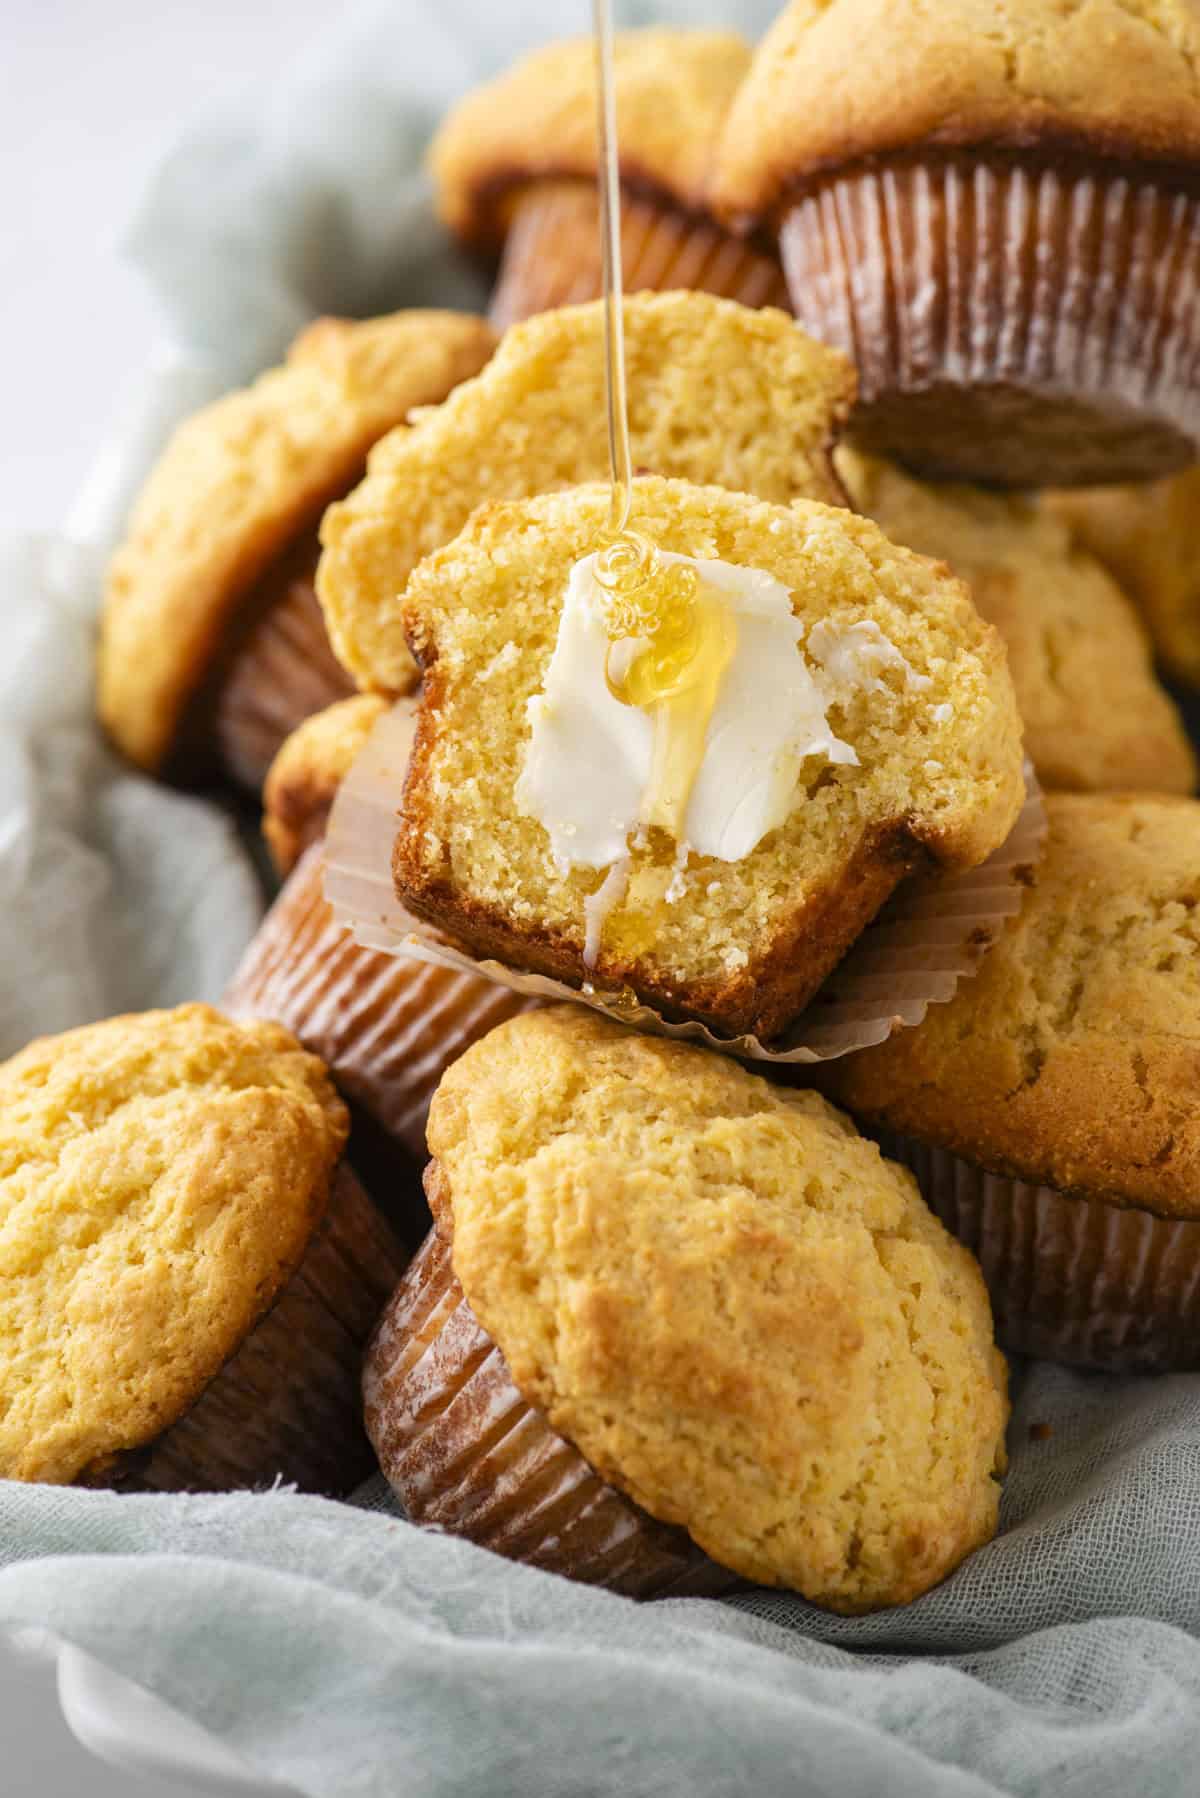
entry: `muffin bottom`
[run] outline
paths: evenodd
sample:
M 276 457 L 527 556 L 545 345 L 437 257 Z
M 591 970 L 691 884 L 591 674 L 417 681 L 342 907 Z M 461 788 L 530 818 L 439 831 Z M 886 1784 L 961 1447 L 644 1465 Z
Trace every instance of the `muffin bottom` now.
M 141 1491 L 223 1491 L 268 1485 L 277 1479 L 326 1496 L 344 1496 L 372 1472 L 372 1454 L 363 1429 L 359 1386 L 363 1347 L 407 1260 L 383 1218 L 344 1162 L 334 1176 L 328 1209 L 299 1267 L 266 1314 L 189 1410 L 152 1442 L 82 1476 L 77 1484 Z
M 594 183 L 577 180 L 534 182 L 517 198 L 489 314 L 490 321 L 500 330 L 538 313 L 599 298 L 603 291 L 599 198 Z M 786 283 L 776 258 L 727 234 L 714 223 L 622 189 L 621 234 L 624 291 L 692 289 L 735 300 L 750 307 L 775 306 L 790 310 Z
M 711 1560 L 678 1528 L 660 1523 L 602 1480 L 573 1446 L 554 1432 L 543 1415 L 519 1394 L 499 1348 L 476 1321 L 451 1265 L 450 1247 L 435 1230 L 427 1237 L 379 1322 L 365 1361 L 363 1386 L 366 1426 L 384 1473 L 412 1521 L 444 1529 L 513 1559 L 636 1598 L 719 1594 L 743 1582 Z
M 884 1154 L 910 1167 L 929 1206 L 979 1260 L 990 1295 L 1000 1344 L 1012 1351 L 1062 1363 L 1116 1372 L 1194 1371 L 1200 1368 L 1200 1221 L 1174 1219 L 996 1175 L 946 1152 L 888 1133 L 875 1133 Z
M 320 547 L 315 530 L 305 533 L 262 577 L 245 601 L 238 625 L 189 711 L 175 758 L 175 773 L 182 775 L 213 766 L 256 795 L 283 741 L 310 716 L 354 692 L 356 686 L 333 654 L 314 585 Z
M 1139 480 L 1169 472 L 1194 460 L 1200 432 L 1200 199 L 1136 174 L 1021 158 L 896 159 L 825 179 L 800 195 L 781 222 L 780 249 L 797 318 L 814 335 L 844 350 L 858 365 L 860 402 L 850 426 L 857 441 L 931 475 L 1023 487 Z

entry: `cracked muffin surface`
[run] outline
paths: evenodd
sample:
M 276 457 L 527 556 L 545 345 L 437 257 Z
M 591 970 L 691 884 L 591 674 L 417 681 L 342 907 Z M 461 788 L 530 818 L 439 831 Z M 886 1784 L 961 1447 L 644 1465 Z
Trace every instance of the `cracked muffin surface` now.
M 821 1087 L 857 1115 L 949 1150 L 997 1173 L 1179 1217 L 1200 1216 L 1200 807 L 1190 799 L 1140 795 L 1050 795 L 1048 843 L 1019 916 L 949 1003 L 932 1007 L 921 1025 L 822 1071 Z
M 662 1521 L 682 1525 L 712 1558 L 748 1578 L 798 1589 L 815 1602 L 848 1612 L 907 1601 L 937 1581 L 995 1530 L 1006 1411 L 1004 1363 L 993 1343 L 990 1310 L 977 1265 L 928 1212 L 913 1181 L 816 1094 L 774 1087 L 718 1054 L 632 1033 L 577 1006 L 530 1013 L 495 1030 L 447 1071 L 433 1103 L 428 1134 L 437 1174 L 428 1184 L 441 1232 L 452 1237 L 453 1265 L 473 1312 L 501 1349 L 517 1386 L 601 1475 Z

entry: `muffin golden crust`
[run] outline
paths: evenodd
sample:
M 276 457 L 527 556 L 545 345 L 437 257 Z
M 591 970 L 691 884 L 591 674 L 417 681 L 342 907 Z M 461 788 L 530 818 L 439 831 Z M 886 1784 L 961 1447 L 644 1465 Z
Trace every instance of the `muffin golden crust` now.
M 1070 528 L 1078 542 L 1100 558 L 1141 611 L 1163 664 L 1182 680 L 1200 688 L 1200 467 L 1158 482 L 1046 494 L 1045 505 Z
M 532 180 L 568 176 L 594 180 L 597 164 L 594 48 L 590 37 L 550 44 L 525 56 L 507 72 L 471 94 L 450 112 L 434 139 L 429 156 L 441 215 L 451 231 L 484 247 L 498 247 L 506 228 L 506 203 L 515 189 Z M 750 64 L 750 48 L 740 36 L 731 33 L 659 28 L 617 33 L 613 49 L 622 177 L 632 185 L 666 194 L 687 210 L 702 210 L 713 147 L 731 101 Z
M 932 1007 L 921 1025 L 821 1071 L 821 1086 L 855 1114 L 953 1152 L 993 1172 L 1174 1217 L 1200 1217 L 1200 1117 L 1195 1100 L 1200 1073 L 1200 802 L 1152 796 L 1050 795 L 1048 843 L 1020 916 L 949 1003 Z
M 571 567 L 604 540 L 609 494 L 600 484 L 477 512 L 462 534 L 415 571 L 405 598 L 405 623 L 426 679 L 393 862 L 399 896 L 416 912 L 480 953 L 571 981 L 630 987 L 647 1003 L 701 1018 L 720 1032 L 772 1035 L 794 1016 L 907 871 L 925 860 L 949 868 L 975 866 L 1004 841 L 1023 803 L 1020 726 L 1001 643 L 948 571 L 892 544 L 867 520 L 808 501 L 781 508 L 721 489 L 650 477 L 634 482 L 633 522 L 662 550 L 765 570 L 790 590 L 794 615 L 835 635 L 857 627 L 882 634 L 911 673 L 830 690 L 828 721 L 858 756 L 854 766 L 804 760 L 792 812 L 738 861 L 691 853 L 681 870 L 675 839 L 654 829 L 630 846 L 627 892 L 608 913 L 597 955 L 585 963 L 584 903 L 605 878 L 603 869 L 558 866 L 544 825 L 521 809 L 518 791 L 530 735 L 529 700 L 540 692 L 555 645 Z
M 602 1476 L 661 1521 L 682 1526 L 713 1559 L 756 1582 L 794 1587 L 817 1603 L 851 1612 L 913 1599 L 994 1532 L 1006 1415 L 1004 1364 L 994 1347 L 987 1299 L 976 1265 L 927 1212 L 913 1183 L 816 1095 L 774 1088 L 722 1056 L 637 1035 L 574 1006 L 530 1014 L 496 1030 L 447 1071 L 432 1107 L 428 1137 L 444 1184 L 437 1211 L 472 1312 L 501 1349 L 516 1385 Z
M 760 218 L 807 179 L 829 168 L 917 148 L 1078 151 L 1111 159 L 1194 165 L 1200 158 L 1200 13 L 1192 0 L 1088 0 L 1068 6 L 1052 0 L 958 0 L 931 8 L 920 0 L 792 0 L 765 38 L 730 111 L 720 147 L 713 192 L 720 211 L 737 220 Z
M 449 401 L 382 439 L 370 456 L 365 481 L 324 515 L 318 589 L 332 639 L 342 660 L 364 686 L 402 693 L 413 683 L 413 664 L 402 634 L 400 595 L 417 561 L 455 536 L 477 505 L 492 499 L 518 499 L 606 475 L 608 465 L 600 302 L 540 316 L 508 332 L 485 374 L 461 387 Z M 718 484 L 780 502 L 803 496 L 840 504 L 844 498 L 829 455 L 854 397 L 854 374 L 846 359 L 809 339 L 780 310 L 753 310 L 697 292 L 641 295 L 624 304 L 633 464 L 642 470 Z
M 491 353 L 495 339 L 484 321 L 467 315 L 412 311 L 363 322 L 320 319 L 296 340 L 284 365 L 195 415 L 178 429 L 134 505 L 127 536 L 110 566 L 99 647 L 98 702 L 102 720 L 118 745 L 139 765 L 155 770 L 168 756 L 188 703 L 205 678 L 240 602 L 278 558 L 355 479 L 373 442 L 415 407 L 442 399 L 459 381 L 477 372 Z
M 328 1202 L 331 1178 L 347 1137 L 347 1115 L 321 1063 L 277 1025 L 235 1026 L 205 1005 L 123 1017 L 34 1042 L 0 1069 L 0 1475 L 66 1484 L 151 1441 L 185 1412 L 233 1354 L 297 1269 Z
M 964 486 L 920 483 L 888 463 L 841 450 L 837 464 L 856 506 L 875 520 L 892 539 L 948 563 L 968 584 L 978 610 L 1003 637 L 1025 733 L 1025 745 L 1043 785 L 1052 789 L 1190 792 L 1196 783 L 1196 760 L 1175 706 L 1154 677 L 1147 639 L 1131 606 L 1096 559 L 1071 541 L 1068 530 L 1024 496 L 1009 496 Z
M 263 790 L 263 833 L 280 876 L 288 874 L 308 845 L 324 833 L 328 813 L 339 786 L 368 739 L 377 720 L 387 710 L 387 702 L 377 695 L 359 694 L 316 713 L 288 737 L 269 770 Z

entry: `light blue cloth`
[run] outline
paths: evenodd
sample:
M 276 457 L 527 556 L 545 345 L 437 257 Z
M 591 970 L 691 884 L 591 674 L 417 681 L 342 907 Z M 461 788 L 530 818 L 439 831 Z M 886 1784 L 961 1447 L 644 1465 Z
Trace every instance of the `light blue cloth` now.
M 703 1795 L 971 1798 L 998 1792 L 1077 1798 L 1179 1798 L 1200 1788 L 1200 1378 L 1112 1381 L 1038 1366 L 1019 1374 L 1001 1535 L 939 1590 L 904 1610 L 859 1621 L 833 1619 L 784 1594 L 642 1607 L 538 1574 L 380 1514 L 281 1493 L 213 1499 L 135 1498 L 0 1485 L 0 1627 L 51 1629 L 176 1704 L 268 1772 L 315 1796 L 462 1794 L 464 1798 L 692 1798 Z M 311 312 L 478 299 L 477 278 L 453 259 L 432 223 L 417 157 L 430 124 L 455 93 L 536 39 L 586 27 L 586 14 L 531 0 L 484 8 L 477 0 L 399 1 L 349 18 L 244 113 L 230 112 L 189 136 L 155 179 L 132 236 L 136 255 L 163 299 L 178 349 L 152 371 L 71 523 L 76 542 L 16 541 L 0 546 L 0 887 L 6 910 L 0 974 L 0 1050 L 113 1010 L 217 994 L 254 926 L 261 903 L 245 856 L 221 815 L 121 770 L 91 725 L 88 657 L 102 551 L 118 531 L 129 494 L 172 423 L 192 406 L 276 357 Z M 622 19 L 697 16 L 680 3 L 622 8 Z M 745 29 L 763 24 L 770 4 L 728 9 Z

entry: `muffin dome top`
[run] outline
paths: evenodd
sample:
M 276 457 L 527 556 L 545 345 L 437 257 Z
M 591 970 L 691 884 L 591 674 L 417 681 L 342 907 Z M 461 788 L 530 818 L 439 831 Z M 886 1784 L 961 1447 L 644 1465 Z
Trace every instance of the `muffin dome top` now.
M 347 1115 L 321 1063 L 276 1025 L 235 1026 L 206 1006 L 119 1017 L 34 1043 L 0 1067 L 0 1476 L 67 1484 L 85 1472 L 102 1472 L 123 1452 L 144 1445 L 177 1420 L 234 1352 L 296 1269 L 327 1204 L 331 1177 L 348 1134 Z
M 1048 797 L 1049 840 L 1021 912 L 972 978 L 946 1004 L 931 1007 L 922 1025 L 821 1071 L 824 1088 L 858 1114 L 941 1146 L 997 1172 L 1175 1216 L 1200 1217 L 1200 807 L 1194 799 L 1143 796 L 1060 795 Z
M 1195 0 L 1087 0 L 1069 6 L 1055 0 L 895 0 L 792 0 L 763 41 L 725 125 L 714 180 L 714 203 L 727 216 L 755 219 L 785 200 L 788 189 L 822 170 L 874 156 L 923 148 L 998 147 L 1082 152 L 1110 158 L 1194 164 L 1200 157 L 1200 9 Z
M 435 1211 L 472 1310 L 501 1348 L 517 1386 L 605 1477 L 661 1520 L 683 1525 L 713 1558 L 754 1580 L 792 1586 L 818 1602 L 849 1611 L 911 1599 L 993 1532 L 1006 1411 L 1003 1362 L 993 1346 L 990 1310 L 977 1266 L 927 1211 L 913 1182 L 816 1095 L 774 1088 L 721 1056 L 629 1032 L 576 1006 L 533 1013 L 499 1027 L 448 1070 L 435 1097 L 429 1125 Z
M 108 575 L 98 663 L 98 705 L 105 725 L 124 752 L 141 766 L 154 770 L 167 758 L 188 702 L 200 686 L 238 605 L 299 534 L 314 527 L 322 508 L 355 480 L 374 441 L 416 406 L 440 400 L 461 380 L 477 372 L 492 352 L 496 338 L 483 320 L 458 313 L 415 310 L 363 321 L 321 318 L 296 338 L 283 365 L 197 413 L 180 425 L 148 478 L 133 509 L 125 541 L 113 558 Z
M 361 693 L 338 702 L 309 717 L 287 737 L 273 760 L 263 787 L 263 832 L 279 875 L 285 876 L 299 859 L 308 843 L 323 834 L 328 813 L 341 783 L 388 705 L 381 696 Z
M 550 44 L 523 57 L 510 70 L 471 94 L 450 112 L 433 140 L 429 161 L 437 184 L 439 211 L 450 230 L 485 247 L 498 247 L 507 231 L 506 200 L 514 188 L 531 179 L 570 176 L 593 179 L 598 164 L 593 40 L 582 38 Z M 667 194 L 687 210 L 702 210 L 715 142 L 732 98 L 750 63 L 750 48 L 740 36 L 726 32 L 657 28 L 618 33 L 614 41 L 614 71 L 621 168 L 626 181 Z

